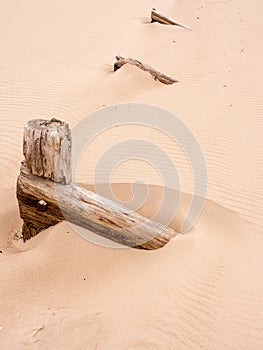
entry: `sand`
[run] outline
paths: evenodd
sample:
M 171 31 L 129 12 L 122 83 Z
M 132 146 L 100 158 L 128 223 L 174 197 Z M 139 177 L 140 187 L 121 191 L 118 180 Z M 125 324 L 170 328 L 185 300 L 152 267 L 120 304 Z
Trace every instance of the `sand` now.
M 263 237 L 262 134 L 263 130 L 262 113 L 262 15 L 263 4 L 259 0 L 205 1 L 139 1 L 114 3 L 103 1 L 53 1 L 37 2 L 29 0 L 0 3 L 1 47 L 0 86 L 0 221 L 0 349 L 257 349 L 263 349 Z M 83 240 L 66 221 L 23 244 L 17 237 L 21 226 L 16 198 L 15 187 L 22 156 L 23 124 L 30 119 L 56 117 L 68 122 L 72 128 L 85 117 L 103 107 L 123 102 L 140 102 L 159 106 L 175 114 L 190 128 L 200 142 L 207 162 L 208 178 L 208 191 L 206 205 L 199 220 L 190 232 L 175 239 L 162 249 L 150 252 L 127 249 L 108 249 Z M 136 133 L 160 145 L 169 154 L 179 170 L 182 181 L 182 192 L 192 192 L 191 170 L 187 161 L 168 138 L 157 133 L 127 127 L 95 139 L 83 157 L 78 176 L 80 182 L 92 183 L 92 175 L 98 158 L 113 140 Z M 150 198 L 140 211 L 149 218 L 158 206 L 162 192 L 161 178 L 146 165 L 130 162 L 119 167 L 113 175 L 114 189 L 120 201 L 130 196 L 130 186 L 122 184 L 141 179 L 149 184 Z M 153 80 L 150 76 L 134 67 L 126 66 L 112 74 L 115 54 L 137 58 L 178 79 L 179 83 L 167 86 Z M 192 31 L 149 23 L 149 14 L 152 6 L 190 27 Z M 178 220 L 170 224 L 178 230 Z

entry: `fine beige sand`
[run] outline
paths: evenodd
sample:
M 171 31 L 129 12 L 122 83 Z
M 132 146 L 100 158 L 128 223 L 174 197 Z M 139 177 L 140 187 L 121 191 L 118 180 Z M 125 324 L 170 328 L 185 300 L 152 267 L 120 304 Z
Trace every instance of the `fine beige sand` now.
M 0 3 L 1 52 L 0 77 L 0 286 L 0 349 L 16 350 L 57 349 L 206 349 L 263 350 L 263 236 L 262 135 L 263 131 L 262 18 L 263 3 L 259 0 L 246 0 L 116 1 L 40 1 L 27 0 Z M 64 222 L 42 233 L 24 244 L 19 237 L 21 226 L 16 198 L 16 182 L 22 157 L 23 124 L 30 119 L 56 117 L 69 123 L 72 128 L 82 119 L 103 107 L 123 102 L 140 102 L 159 106 L 181 118 L 199 140 L 207 162 L 208 178 L 208 191 L 206 205 L 199 220 L 189 233 L 174 239 L 162 249 L 149 252 L 130 249 L 110 249 L 93 244 L 80 237 L 68 223 Z M 127 126 L 98 136 L 83 155 L 78 174 L 78 182 L 92 183 L 96 162 L 111 143 L 135 135 L 159 144 L 169 155 L 178 168 L 183 192 L 191 194 L 193 189 L 191 169 L 185 156 L 169 138 L 154 131 L 132 126 Z M 140 179 L 149 184 L 149 198 L 140 210 L 148 218 L 157 210 L 163 193 L 162 180 L 153 168 L 139 161 L 130 161 L 119 166 L 112 176 L 114 194 L 120 202 L 132 198 L 130 183 Z M 179 80 L 177 84 L 167 86 L 155 81 L 147 73 L 127 65 L 116 72 L 112 72 L 115 54 L 136 58 Z M 193 29 L 191 30 L 149 23 L 149 16 L 152 6 Z M 171 226 L 178 230 L 190 197 L 184 193 L 181 211 Z M 138 183 L 134 189 L 141 191 Z

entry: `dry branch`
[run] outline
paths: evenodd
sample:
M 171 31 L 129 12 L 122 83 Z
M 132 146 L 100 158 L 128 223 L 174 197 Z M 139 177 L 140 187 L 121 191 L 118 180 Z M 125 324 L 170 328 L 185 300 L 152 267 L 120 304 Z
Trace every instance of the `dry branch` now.
M 175 231 L 158 223 L 145 218 L 139 214 L 97 194 L 73 184 L 65 184 L 65 179 L 71 178 L 70 155 L 66 154 L 71 148 L 71 138 L 68 125 L 54 119 L 50 121 L 36 120 L 26 123 L 24 135 L 24 153 L 26 158 L 22 163 L 20 173 L 17 182 L 17 195 L 21 217 L 24 221 L 22 232 L 24 240 L 28 239 L 51 226 L 65 220 L 90 230 L 95 233 L 118 243 L 128 246 L 143 249 L 156 249 L 162 247 L 173 237 L 177 235 Z M 57 156 L 57 163 L 50 160 L 49 155 Z M 60 175 L 55 183 L 56 174 Z M 38 173 L 33 176 L 33 171 Z
M 153 8 L 151 12 L 151 22 L 157 22 L 161 24 L 170 25 L 174 25 L 179 26 L 185 29 L 190 30 L 191 30 L 190 28 L 180 23 L 173 20 L 158 12 Z
M 125 58 L 121 56 L 117 55 L 119 56 L 116 56 L 116 60 L 117 60 L 114 65 L 114 71 L 115 71 L 122 67 L 123 65 L 128 64 L 133 65 L 144 71 L 145 71 L 151 74 L 155 80 L 157 80 L 165 84 L 172 84 L 178 82 L 178 81 L 158 71 L 150 66 L 139 61 L 135 59 L 129 58 Z

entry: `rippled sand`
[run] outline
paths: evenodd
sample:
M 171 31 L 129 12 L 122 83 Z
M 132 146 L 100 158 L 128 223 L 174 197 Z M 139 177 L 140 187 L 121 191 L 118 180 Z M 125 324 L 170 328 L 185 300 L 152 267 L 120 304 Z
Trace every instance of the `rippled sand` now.
M 0 349 L 12 349 L 245 349 L 261 350 L 263 346 L 263 237 L 262 134 L 263 130 L 262 113 L 262 5 L 260 1 L 173 1 L 149 3 L 145 0 L 115 3 L 103 1 L 53 1 L 37 2 L 28 0 L 2 3 L 0 7 L 1 45 L 0 88 L 0 196 L 1 200 L 0 219 Z M 99 247 L 84 240 L 66 223 L 57 225 L 24 244 L 14 238 L 15 232 L 21 228 L 15 190 L 22 154 L 23 125 L 28 119 L 56 117 L 66 121 L 73 127 L 82 119 L 102 107 L 122 102 L 139 102 L 157 105 L 175 114 L 193 131 L 200 143 L 207 161 L 208 175 L 208 199 L 200 219 L 189 234 L 178 237 L 161 250 L 148 252 L 126 249 L 116 250 Z M 168 153 L 178 169 L 183 192 L 191 193 L 193 185 L 191 169 L 182 151 L 169 138 L 155 131 L 131 126 L 108 132 L 95 139 L 84 154 L 79 170 L 79 181 L 91 183 L 97 160 L 112 142 L 130 136 L 143 137 L 160 146 Z M 140 178 L 149 184 L 150 195 L 141 212 L 150 218 L 158 208 L 162 192 L 162 179 L 147 164 L 128 162 L 118 168 L 113 175 L 114 188 L 118 200 L 126 200 L 131 196 L 129 184 Z M 178 79 L 180 83 L 169 86 L 162 85 L 143 72 L 128 66 L 111 73 L 116 53 L 137 58 Z M 194 30 L 187 31 L 180 28 L 150 24 L 147 18 L 153 6 Z M 170 225 L 178 230 L 184 208 Z

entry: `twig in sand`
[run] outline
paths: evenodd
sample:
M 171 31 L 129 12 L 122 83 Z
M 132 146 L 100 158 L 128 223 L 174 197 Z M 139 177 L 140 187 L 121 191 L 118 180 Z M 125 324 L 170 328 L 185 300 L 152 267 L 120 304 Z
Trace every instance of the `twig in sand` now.
M 156 22 L 160 23 L 161 24 L 170 25 L 174 25 L 179 26 L 183 28 L 188 30 L 192 30 L 192 29 L 178 22 L 176 22 L 173 20 L 158 12 L 157 11 L 154 7 L 151 12 L 151 23 Z
M 165 84 L 172 84 L 177 82 L 179 81 L 166 75 L 158 71 L 150 66 L 139 61 L 135 59 L 129 58 L 125 58 L 121 56 L 117 55 L 119 56 L 116 56 L 116 60 L 117 60 L 114 65 L 114 71 L 118 70 L 120 68 L 124 65 L 126 64 L 130 64 L 135 66 L 142 70 L 147 72 L 151 74 L 155 80 L 157 80 Z

